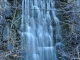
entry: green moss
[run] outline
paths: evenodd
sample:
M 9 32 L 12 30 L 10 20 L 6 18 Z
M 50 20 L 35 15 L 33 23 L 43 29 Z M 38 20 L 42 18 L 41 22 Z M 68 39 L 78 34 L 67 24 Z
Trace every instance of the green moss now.
M 66 1 L 62 2 L 58 1 L 54 2 L 56 3 L 55 6 L 57 9 L 61 9 L 65 7 L 66 7 L 67 4 Z
M 63 29 L 67 29 L 65 30 L 69 31 L 71 30 L 70 24 L 66 23 L 63 25 Z

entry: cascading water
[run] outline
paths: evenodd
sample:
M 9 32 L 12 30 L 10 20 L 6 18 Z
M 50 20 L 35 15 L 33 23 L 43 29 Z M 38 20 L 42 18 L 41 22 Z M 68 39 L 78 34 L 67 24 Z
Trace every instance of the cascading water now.
M 56 25 L 56 42 L 59 42 L 57 38 L 61 39 L 60 32 L 59 33 L 60 29 L 59 21 L 55 14 L 55 7 L 54 5 L 55 1 L 51 0 L 22 0 L 22 17 L 21 24 L 21 28 L 22 34 L 21 32 L 22 42 L 22 49 L 24 49 L 27 51 L 24 51 L 23 56 L 24 54 L 24 59 L 21 60 L 58 60 L 56 56 L 56 51 L 54 41 L 53 34 L 54 36 L 53 30 L 54 32 L 54 27 L 52 27 L 52 22 L 53 20 Z

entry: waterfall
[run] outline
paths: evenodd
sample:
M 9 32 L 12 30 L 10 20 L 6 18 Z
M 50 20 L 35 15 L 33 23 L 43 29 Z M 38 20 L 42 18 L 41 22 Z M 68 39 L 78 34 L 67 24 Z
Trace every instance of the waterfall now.
M 58 60 L 56 54 L 56 50 L 54 42 L 55 40 L 53 37 L 54 33 L 53 34 L 54 28 L 52 25 L 53 20 L 56 25 L 56 35 L 55 33 L 56 37 L 56 43 L 59 42 L 60 42 L 61 38 L 60 31 L 59 19 L 56 17 L 55 12 L 55 1 L 51 0 L 22 0 L 22 13 L 21 28 L 21 35 L 22 41 L 21 46 L 24 51 L 22 55 L 25 57 L 21 60 Z

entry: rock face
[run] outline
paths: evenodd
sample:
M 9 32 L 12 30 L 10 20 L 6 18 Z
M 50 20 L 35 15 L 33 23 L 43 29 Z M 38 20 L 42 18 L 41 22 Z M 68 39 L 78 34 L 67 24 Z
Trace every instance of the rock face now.
M 13 56 L 14 54 L 19 54 L 19 52 L 16 52 L 18 50 L 18 48 L 20 48 L 20 44 L 21 42 L 20 42 L 20 35 L 19 36 L 18 29 L 19 29 L 19 26 L 18 26 L 20 24 L 19 21 L 21 20 L 19 19 L 19 13 L 16 13 L 16 12 L 15 13 L 12 13 L 12 11 L 11 11 L 12 8 L 11 8 L 13 5 L 10 5 L 10 3 L 7 0 L 0 0 L 0 58 L 2 60 L 2 59 L 12 60 L 12 59 L 10 59 L 10 56 L 12 56 L 13 60 L 15 60 L 14 56 Z M 13 4 L 14 0 L 12 1 Z M 13 15 L 14 19 L 12 18 Z M 18 10 L 18 11 L 21 12 Z M 15 17 L 16 14 L 16 17 Z M 15 10 L 15 8 L 14 9 Z M 15 24 L 17 24 L 15 25 Z M 16 4 L 15 5 L 16 5 Z M 17 16 L 18 16 L 18 17 Z M 17 21 L 16 20 L 17 20 Z M 16 22 L 15 21 L 16 21 Z M 15 22 L 15 23 L 14 22 Z M 18 28 L 17 27 L 18 27 Z
M 79 0 L 76 1 L 72 0 L 67 1 L 69 2 L 62 2 L 64 1 L 58 2 L 57 0 L 56 5 L 56 7 L 58 11 L 55 12 L 59 13 L 57 15 L 60 20 L 62 29 L 61 28 L 62 31 L 63 43 L 65 46 L 66 47 L 64 51 L 68 53 L 69 53 L 70 56 L 72 51 L 73 52 L 74 49 L 79 45 L 80 45 L 80 19 L 79 14 L 80 16 L 80 10 L 79 12 L 80 8 L 79 5 L 78 7 L 76 3 L 77 1 L 80 2 Z M 75 2 L 73 3 L 71 3 L 71 1 Z M 69 55 L 68 58 L 70 59 Z M 60 3 L 60 4 L 59 5 L 59 3 Z M 74 56 L 74 58 L 75 58 L 75 57 Z
M 10 7 L 6 7 L 5 10 L 5 19 L 12 19 L 11 16 L 11 8 Z
M 7 39 L 8 33 L 7 35 L 9 27 L 9 23 L 7 23 L 6 18 L 10 17 L 11 15 L 11 11 L 9 11 L 10 9 L 9 7 L 8 9 L 9 5 L 6 5 L 9 3 L 5 0 L 1 0 L 0 2 L 3 2 L 1 4 L 5 3 L 3 4 L 5 5 L 0 5 L 1 8 L 0 11 L 1 9 L 0 14 L 0 33 L 3 37 L 2 36 L 2 40 L 7 40 Z M 6 7 L 6 6 L 7 6 L 8 7 Z

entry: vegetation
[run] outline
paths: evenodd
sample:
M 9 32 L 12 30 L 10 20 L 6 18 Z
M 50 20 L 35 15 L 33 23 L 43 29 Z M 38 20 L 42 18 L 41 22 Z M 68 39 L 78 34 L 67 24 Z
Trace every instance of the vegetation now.
M 79 26 L 80 24 L 77 22 L 80 22 L 79 13 L 80 15 L 80 9 L 79 11 L 80 7 L 79 5 L 76 5 L 79 3 L 76 3 L 77 1 L 80 2 L 78 1 L 80 0 L 73 1 L 75 0 L 68 0 L 70 1 L 66 0 L 64 1 L 62 0 L 60 1 L 56 1 L 56 8 L 57 8 L 56 12 L 58 12 L 57 16 L 60 20 L 61 24 L 61 28 L 62 32 L 63 41 L 62 41 L 65 46 L 64 50 L 66 55 L 67 56 L 62 57 L 68 60 L 77 59 L 79 59 L 78 55 L 79 56 L 80 56 L 79 51 L 80 49 L 76 48 L 79 46 L 80 46 L 80 40 L 79 42 L 80 38 L 79 40 L 80 36 L 79 32 L 80 30 Z M 79 54 L 74 55 L 74 53 L 72 52 L 76 52 Z M 66 1 L 68 2 L 65 2 Z
M 16 0 L 11 0 L 13 1 L 9 0 L 8 1 L 7 3 L 6 0 L 1 0 L 0 3 L 2 2 L 3 5 L 0 5 L 1 9 L 0 10 L 3 9 L 3 13 L 1 10 L 2 13 L 0 15 L 0 20 L 3 20 L 1 21 L 0 21 L 0 40 L 1 38 L 0 43 L 1 41 L 0 46 L 0 59 L 3 60 L 7 59 L 8 60 L 12 60 L 17 59 L 17 60 L 23 56 L 20 56 L 21 49 L 20 51 L 21 47 L 20 49 L 21 40 L 19 32 L 20 27 L 21 13 L 21 4 L 20 0 L 19 2 Z M 5 23 L 1 24 L 3 21 Z

